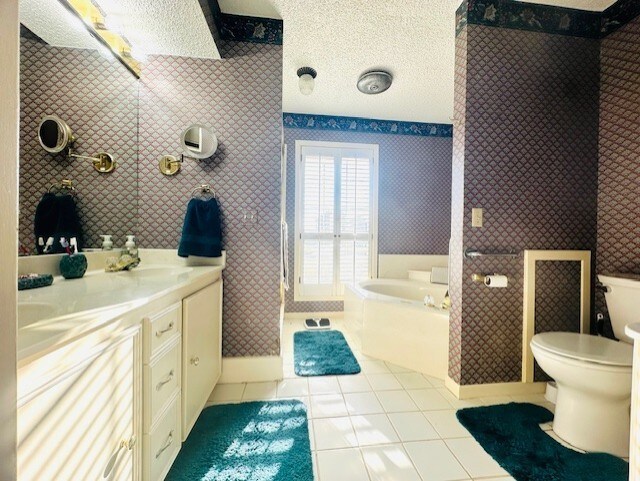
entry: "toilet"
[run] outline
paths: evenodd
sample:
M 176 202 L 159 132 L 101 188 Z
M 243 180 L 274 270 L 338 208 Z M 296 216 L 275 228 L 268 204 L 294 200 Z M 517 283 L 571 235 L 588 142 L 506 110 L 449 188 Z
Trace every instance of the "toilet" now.
M 537 334 L 531 339 L 531 349 L 538 364 L 557 383 L 557 394 L 553 430 L 559 437 L 576 448 L 593 452 L 606 452 L 622 457 L 629 457 L 629 440 L 633 342 L 624 332 L 625 325 L 640 321 L 640 276 L 628 275 L 598 275 L 599 280 L 606 288 L 605 296 L 614 334 L 619 341 L 587 334 L 563 332 L 549 332 Z

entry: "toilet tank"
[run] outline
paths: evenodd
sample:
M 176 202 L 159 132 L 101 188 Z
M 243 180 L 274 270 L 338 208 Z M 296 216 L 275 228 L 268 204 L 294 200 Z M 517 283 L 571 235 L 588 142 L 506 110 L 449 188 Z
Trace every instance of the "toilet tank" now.
M 626 325 L 633 323 L 640 322 L 640 275 L 636 274 L 613 274 L 611 275 L 598 275 L 599 281 L 608 289 L 605 293 L 605 298 L 611 321 L 614 334 L 618 340 L 633 344 L 633 340 L 625 334 L 624 329 Z

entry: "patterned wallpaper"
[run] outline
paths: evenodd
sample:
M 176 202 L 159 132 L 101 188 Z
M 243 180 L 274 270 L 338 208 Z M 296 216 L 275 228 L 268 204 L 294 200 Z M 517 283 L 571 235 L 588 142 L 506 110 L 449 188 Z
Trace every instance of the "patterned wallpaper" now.
M 123 244 L 127 235 L 136 232 L 137 198 L 137 154 L 138 82 L 119 62 L 105 57 L 97 51 L 55 47 L 27 38 L 21 38 L 20 107 L 20 213 L 19 237 L 20 244 L 34 250 L 33 222 L 36 205 L 48 188 L 66 178 L 73 180 L 76 188 L 79 213 L 84 231 L 85 246 L 97 247 L 101 245 L 100 234 L 112 234 L 117 245 Z M 75 148 L 77 153 L 89 156 L 103 150 L 113 155 L 118 164 L 116 170 L 109 174 L 99 174 L 89 161 L 76 159 L 68 160 L 61 154 L 53 155 L 46 152 L 39 144 L 37 133 L 39 123 L 46 114 L 55 114 L 67 122 L 77 138 Z
M 598 216 L 597 273 L 640 273 L 640 118 L 638 114 L 640 110 L 640 16 L 603 40 L 601 46 L 600 128 L 599 139 Z M 596 309 L 606 312 L 603 293 L 596 293 Z
M 223 352 L 224 356 L 255 356 L 277 354 L 279 338 L 280 156 L 282 63 L 282 46 L 239 42 L 221 42 L 224 60 L 214 60 L 161 56 L 153 56 L 145 66 L 140 84 L 139 167 L 139 240 L 141 245 L 151 248 L 176 248 L 179 241 L 185 208 L 193 189 L 202 183 L 210 183 L 217 192 L 223 215 L 223 232 L 227 258 L 224 299 Z M 166 177 L 158 171 L 158 159 L 165 154 L 179 155 L 179 135 L 189 125 L 197 122 L 210 126 L 218 136 L 219 148 L 212 158 L 199 161 L 186 159 L 180 173 L 174 177 Z M 257 211 L 256 223 L 243 221 L 243 209 Z
M 466 93 L 458 86 L 456 96 L 465 95 L 464 148 L 463 160 L 454 156 L 454 200 L 464 185 L 463 232 L 452 232 L 455 250 L 465 247 L 485 250 L 522 249 L 595 249 L 598 128 L 598 40 L 473 25 L 467 25 Z M 451 339 L 453 361 L 449 374 L 462 384 L 519 381 L 521 373 L 522 296 L 523 258 L 509 259 L 492 258 L 460 261 L 457 251 L 451 258 L 462 277 L 461 290 L 452 286 L 454 306 Z M 505 289 L 490 289 L 470 281 L 473 272 L 507 274 L 511 285 Z M 484 207 L 484 228 L 471 228 L 471 207 Z M 462 352 L 460 367 L 454 360 Z M 543 286 L 538 295 L 547 295 Z M 456 220 L 454 230 L 460 227 Z
M 466 113 L 467 97 L 466 93 L 467 75 L 467 28 L 463 28 L 456 38 L 455 47 L 454 88 L 454 115 L 453 134 L 451 230 L 449 261 L 449 290 L 451 301 L 449 328 L 449 357 L 448 374 L 457 383 L 461 383 L 462 357 L 462 286 L 463 252 L 464 202 L 464 168 L 466 137 Z
M 580 332 L 580 293 L 581 267 L 579 262 L 565 261 L 545 261 L 536 263 L 536 283 L 537 289 L 535 303 L 535 333 L 561 331 Z M 534 372 L 534 381 L 546 381 L 550 379 L 535 361 Z
M 451 183 L 451 137 L 425 137 L 285 128 L 285 141 L 287 148 L 287 222 L 289 226 L 289 265 L 292 276 L 290 289 L 286 295 L 286 312 L 342 311 L 342 302 L 294 302 L 294 287 L 293 276 L 295 243 L 295 140 L 304 140 L 339 142 L 370 143 L 379 144 L 378 254 L 447 254 L 450 231 Z

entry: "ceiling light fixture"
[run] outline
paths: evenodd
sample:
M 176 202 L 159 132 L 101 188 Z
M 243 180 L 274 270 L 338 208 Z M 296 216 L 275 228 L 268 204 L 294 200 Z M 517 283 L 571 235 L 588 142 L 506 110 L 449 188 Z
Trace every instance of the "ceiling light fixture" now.
M 359 91 L 365 94 L 378 94 L 384 92 L 391 86 L 393 79 L 392 75 L 388 72 L 380 70 L 366 72 L 360 76 L 357 83 L 357 87 Z
M 313 92 L 314 88 L 315 81 L 314 80 L 317 75 L 316 70 L 310 67 L 302 67 L 297 70 L 297 74 L 299 78 L 299 86 L 300 92 L 304 95 L 309 95 Z

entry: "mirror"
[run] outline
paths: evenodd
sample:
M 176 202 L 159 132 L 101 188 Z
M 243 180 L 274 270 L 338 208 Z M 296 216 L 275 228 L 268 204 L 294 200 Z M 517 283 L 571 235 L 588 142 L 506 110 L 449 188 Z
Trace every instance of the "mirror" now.
M 127 235 L 137 235 L 138 179 L 138 81 L 125 66 L 115 59 L 58 0 L 20 0 L 21 25 L 20 30 L 20 183 L 19 255 L 27 255 L 57 252 L 59 232 L 77 231 L 78 243 L 82 249 L 100 248 L 102 244 L 101 234 L 112 235 L 116 247 L 123 245 Z M 45 250 L 49 237 L 53 237 L 53 244 Z M 73 182 L 73 190 L 65 188 L 66 182 Z
M 201 124 L 193 124 L 184 131 L 181 137 L 181 144 L 185 156 L 200 159 L 209 158 L 216 152 L 218 145 L 217 137 L 209 128 Z
M 66 149 L 69 145 L 73 143 L 73 137 L 71 129 L 68 124 L 56 116 L 54 115 L 47 115 L 42 120 L 38 129 L 38 138 L 40 143 L 45 150 L 50 153 L 58 153 Z

